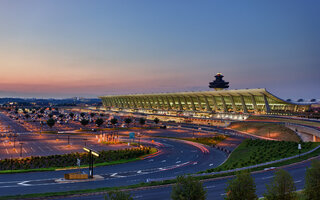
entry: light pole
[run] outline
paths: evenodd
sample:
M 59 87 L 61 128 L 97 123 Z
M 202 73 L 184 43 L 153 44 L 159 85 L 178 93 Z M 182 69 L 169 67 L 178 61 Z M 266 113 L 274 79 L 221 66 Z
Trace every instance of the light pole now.
M 22 147 L 24 143 L 20 142 L 22 143 L 18 143 L 20 144 L 20 157 L 22 157 Z
M 86 147 L 85 147 L 82 149 L 86 151 L 90 154 L 88 154 L 89 158 L 89 177 L 92 178 L 93 178 L 93 156 L 99 157 L 99 153 L 98 152 Z

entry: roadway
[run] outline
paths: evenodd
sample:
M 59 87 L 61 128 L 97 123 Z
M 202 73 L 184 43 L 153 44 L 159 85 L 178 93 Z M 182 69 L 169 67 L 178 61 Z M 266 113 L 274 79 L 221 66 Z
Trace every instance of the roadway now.
M 191 143 L 179 140 L 166 139 L 160 138 L 154 138 L 154 144 L 158 146 L 159 150 L 158 155 L 154 157 L 150 156 L 143 160 L 114 166 L 95 167 L 94 173 L 101 176 L 102 180 L 91 181 L 87 182 L 65 183 L 57 182 L 56 180 L 63 177 L 64 173 L 74 172 L 78 170 L 39 172 L 19 174 L 4 174 L 0 176 L 0 193 L 2 196 L 7 195 L 11 195 L 48 192 L 54 192 L 95 188 L 129 185 L 145 182 L 149 180 L 176 176 L 190 173 L 194 173 L 215 167 L 222 163 L 227 158 L 225 153 L 214 148 L 208 147 L 195 143 Z M 151 138 L 143 138 L 142 143 L 146 142 L 150 143 Z
M 154 188 L 148 188 L 137 190 L 130 191 L 134 199 L 148 200 L 165 200 L 170 199 L 170 195 L 172 191 L 172 186 L 162 186 Z M 225 198 L 226 193 L 226 189 L 228 181 L 234 177 L 228 177 L 226 178 L 218 178 L 213 180 L 205 181 L 203 184 L 207 192 L 207 199 L 221 200 Z M 306 162 L 297 164 L 285 167 L 282 168 L 286 170 L 293 176 L 294 180 L 297 190 L 304 189 L 305 179 L 306 168 L 310 166 L 311 161 Z M 269 184 L 273 180 L 275 170 L 270 171 L 256 172 L 252 174 L 256 185 L 256 194 L 261 198 L 266 191 L 266 184 Z M 79 196 L 64 198 L 59 198 L 65 200 L 75 200 L 73 199 L 82 200 L 92 200 L 90 199 L 103 200 L 105 195 L 98 194 L 100 195 Z

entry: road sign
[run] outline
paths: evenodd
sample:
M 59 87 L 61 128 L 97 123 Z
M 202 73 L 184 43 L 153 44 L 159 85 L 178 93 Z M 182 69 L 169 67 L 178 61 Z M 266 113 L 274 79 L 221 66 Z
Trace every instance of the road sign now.
M 77 164 L 80 168 L 81 160 L 77 158 Z
M 135 133 L 134 132 L 130 132 L 129 134 L 129 138 L 132 139 L 136 138 L 135 137 Z
M 299 150 L 303 149 L 301 148 L 301 144 L 298 144 L 298 150 Z

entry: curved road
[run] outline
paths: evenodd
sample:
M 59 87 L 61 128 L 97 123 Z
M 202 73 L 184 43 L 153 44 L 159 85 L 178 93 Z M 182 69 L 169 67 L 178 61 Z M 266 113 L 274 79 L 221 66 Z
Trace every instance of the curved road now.
M 132 191 L 131 193 L 134 199 L 149 200 L 169 200 L 172 189 L 172 186 L 163 186 L 155 188 L 149 188 L 141 190 Z M 227 192 L 225 191 L 228 181 L 232 178 L 228 177 L 226 178 L 219 178 L 212 180 L 204 182 L 204 186 L 207 191 L 207 199 L 216 200 L 223 200 Z M 283 168 L 286 170 L 293 176 L 294 180 L 297 190 L 303 189 L 305 182 L 305 176 L 306 168 L 310 166 L 311 160 L 306 162 L 297 164 L 285 167 Z M 254 178 L 256 185 L 256 192 L 259 197 L 262 197 L 264 192 L 266 191 L 266 184 L 269 184 L 271 182 L 274 175 L 274 170 L 272 171 L 266 171 L 253 173 L 252 176 Z M 60 198 L 66 200 L 92 200 L 90 199 L 103 200 L 105 195 L 90 195 L 88 196 L 81 196 L 66 198 Z
M 226 159 L 226 155 L 222 152 L 216 149 L 209 147 L 205 147 L 196 143 L 192 143 L 178 140 L 156 138 L 155 142 L 158 146 L 160 153 L 154 157 L 150 156 L 143 160 L 119 165 L 98 167 L 94 169 L 94 174 L 99 174 L 102 178 L 101 180 L 81 182 L 67 183 L 56 182 L 55 180 L 63 177 L 65 173 L 73 172 L 77 170 L 60 171 L 40 172 L 17 174 L 4 174 L 0 176 L 0 192 L 1 196 L 33 193 L 54 192 L 74 190 L 88 189 L 104 187 L 110 187 L 128 185 L 145 182 L 151 179 L 156 179 L 168 177 L 172 177 L 189 173 L 193 173 L 215 167 L 222 163 Z M 148 140 L 152 139 L 144 139 Z

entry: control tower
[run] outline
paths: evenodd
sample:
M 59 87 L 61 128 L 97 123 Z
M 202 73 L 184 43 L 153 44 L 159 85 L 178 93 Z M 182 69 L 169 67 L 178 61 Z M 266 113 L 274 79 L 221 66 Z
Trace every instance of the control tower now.
M 209 88 L 212 88 L 216 90 L 216 91 L 221 90 L 228 88 L 229 88 L 229 82 L 224 82 L 226 81 L 222 80 L 224 76 L 220 73 L 217 73 L 215 77 L 216 79 L 212 82 L 209 83 Z

